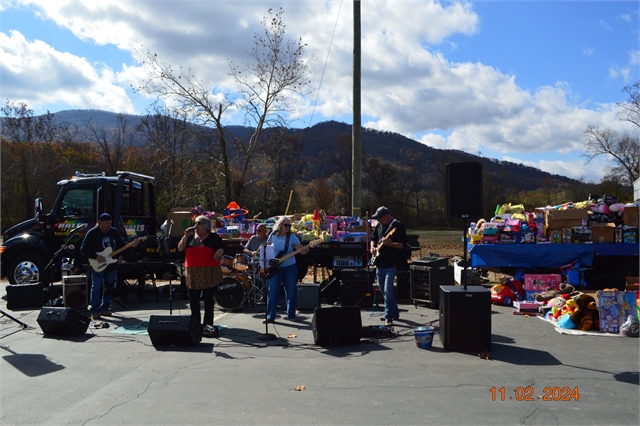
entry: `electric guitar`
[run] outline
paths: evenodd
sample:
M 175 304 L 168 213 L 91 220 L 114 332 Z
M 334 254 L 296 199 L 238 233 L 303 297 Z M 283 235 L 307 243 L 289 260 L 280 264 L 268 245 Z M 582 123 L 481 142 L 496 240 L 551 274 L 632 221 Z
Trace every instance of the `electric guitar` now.
M 290 258 L 301 252 L 305 248 L 301 246 L 301 248 L 290 253 L 280 258 L 277 257 L 273 259 L 269 260 L 269 267 L 264 272 L 267 279 L 272 277 L 279 268 L 281 263 Z M 322 242 L 320 238 L 307 243 L 309 248 L 313 248 Z
M 372 256 L 369 261 L 369 266 L 374 266 L 377 259 L 379 255 L 379 252 L 383 245 L 384 240 L 387 240 L 396 230 L 396 228 L 394 228 L 386 235 L 385 235 L 376 248 L 376 252 Z
M 110 247 L 105 248 L 102 252 L 98 252 L 97 255 L 101 256 L 106 259 L 104 262 L 100 262 L 96 259 L 89 259 L 89 262 L 92 268 L 95 272 L 101 272 L 105 269 L 111 264 L 118 262 L 114 257 L 134 245 L 135 241 L 117 250 L 112 252 L 112 248 Z M 145 241 L 148 237 L 142 237 L 137 239 L 141 242 Z

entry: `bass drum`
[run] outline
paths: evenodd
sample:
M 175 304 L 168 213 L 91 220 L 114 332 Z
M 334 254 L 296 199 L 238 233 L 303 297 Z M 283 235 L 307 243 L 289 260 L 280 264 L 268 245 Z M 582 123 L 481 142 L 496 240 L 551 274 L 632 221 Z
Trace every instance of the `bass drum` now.
M 220 307 L 228 309 L 236 309 L 241 305 L 245 297 L 245 285 L 238 277 L 226 276 L 222 284 L 218 285 L 215 289 L 215 293 L 214 297 L 215 301 Z

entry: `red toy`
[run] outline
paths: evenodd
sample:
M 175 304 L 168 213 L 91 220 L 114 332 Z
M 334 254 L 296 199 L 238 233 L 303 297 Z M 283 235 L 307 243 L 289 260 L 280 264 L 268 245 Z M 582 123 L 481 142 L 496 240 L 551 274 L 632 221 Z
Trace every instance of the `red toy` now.
M 491 299 L 492 303 L 501 304 L 507 306 L 513 306 L 514 299 L 515 300 L 521 301 L 525 299 L 525 293 L 521 282 L 517 281 L 512 281 L 506 277 L 500 284 L 493 285 L 491 289 Z

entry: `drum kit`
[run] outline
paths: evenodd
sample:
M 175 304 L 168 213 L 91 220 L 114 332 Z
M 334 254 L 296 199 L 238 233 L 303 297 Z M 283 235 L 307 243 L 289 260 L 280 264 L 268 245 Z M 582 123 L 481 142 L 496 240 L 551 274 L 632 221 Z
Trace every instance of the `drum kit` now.
M 245 306 L 253 306 L 265 302 L 267 285 L 267 280 L 263 270 L 260 266 L 261 260 L 259 256 L 250 257 L 240 252 L 233 257 L 228 255 L 223 256 L 221 264 L 224 280 L 222 284 L 216 287 L 215 296 L 216 303 L 223 308 L 230 309 L 238 309 Z

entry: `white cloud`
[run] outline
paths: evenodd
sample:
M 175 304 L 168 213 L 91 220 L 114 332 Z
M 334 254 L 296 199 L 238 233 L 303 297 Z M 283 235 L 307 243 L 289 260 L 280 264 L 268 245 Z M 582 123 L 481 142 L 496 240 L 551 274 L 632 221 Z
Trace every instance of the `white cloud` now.
M 32 108 L 53 103 L 65 103 L 71 107 L 101 109 L 120 112 L 133 112 L 133 107 L 124 89 L 119 86 L 111 69 L 101 64 L 90 64 L 86 59 L 57 51 L 42 41 L 28 41 L 20 32 L 12 31 L 8 35 L 0 32 L 0 73 L 3 77 L 3 98 L 7 98 L 14 102 L 25 102 Z
M 608 31 L 612 31 L 613 30 L 611 26 L 604 20 L 600 20 L 600 22 L 599 22 L 601 27 Z
M 582 51 L 585 56 L 592 56 L 595 51 L 595 49 L 591 47 L 583 46 L 583 47 Z

